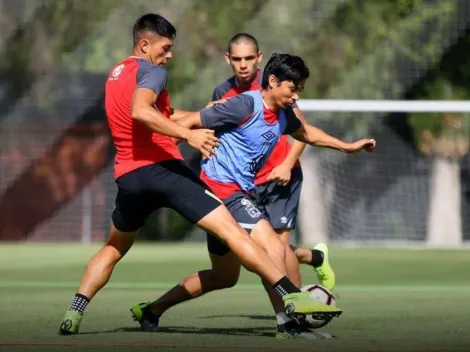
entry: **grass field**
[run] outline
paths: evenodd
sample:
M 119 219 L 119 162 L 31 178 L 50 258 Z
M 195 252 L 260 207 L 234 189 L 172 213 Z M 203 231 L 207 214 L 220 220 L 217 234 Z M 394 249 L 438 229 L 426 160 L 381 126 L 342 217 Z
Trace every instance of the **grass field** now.
M 80 335 L 65 337 L 56 335 L 64 311 L 70 303 L 87 261 L 99 247 L 71 245 L 32 245 L 0 245 L 0 351 L 96 351 L 100 350 L 131 351 L 265 351 L 470 351 L 470 251 L 459 251 L 331 248 L 331 254 L 338 281 L 338 305 L 344 309 L 343 315 L 321 330 L 331 332 L 339 338 L 332 340 L 306 341 L 295 340 L 279 341 L 274 339 L 274 318 L 266 296 L 256 276 L 244 271 L 238 286 L 232 289 L 213 293 L 170 310 L 161 320 L 161 333 L 140 333 L 137 324 L 130 319 L 129 307 L 137 302 L 151 300 L 193 271 L 206 268 L 209 263 L 204 245 L 138 244 L 117 267 L 110 283 L 87 308 Z M 304 284 L 315 282 L 315 276 L 311 268 L 304 266 L 302 270 Z

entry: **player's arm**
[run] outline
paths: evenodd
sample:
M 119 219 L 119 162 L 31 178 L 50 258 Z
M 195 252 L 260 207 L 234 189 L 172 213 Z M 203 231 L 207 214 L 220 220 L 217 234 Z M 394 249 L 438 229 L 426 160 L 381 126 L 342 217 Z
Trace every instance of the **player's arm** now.
M 223 94 L 219 87 L 216 87 L 213 92 L 212 96 L 212 100 L 206 105 L 206 108 L 212 107 L 214 105 L 226 102 L 228 100 L 227 98 L 223 98 Z
M 297 140 L 294 140 L 291 148 L 283 163 L 284 164 L 292 169 L 292 168 L 303 152 L 305 150 L 306 144 L 301 142 Z M 295 106 L 293 109 L 295 115 L 301 122 L 305 124 L 306 122 L 305 117 L 298 107 L 299 106 Z
M 362 139 L 352 143 L 345 142 L 330 135 L 318 128 L 307 123 L 303 123 L 295 116 L 290 115 L 288 118 L 288 125 L 285 133 L 290 135 L 297 140 L 314 146 L 335 149 L 347 153 L 354 153 L 363 150 L 365 150 L 369 152 L 374 150 L 377 142 L 373 139 Z
M 206 128 L 216 130 L 231 128 L 235 127 L 241 124 L 245 121 L 252 115 L 254 107 L 254 102 L 252 97 L 247 95 L 239 95 L 230 99 L 223 103 L 220 103 L 204 109 L 196 113 L 190 113 L 178 121 L 178 124 L 190 129 L 199 128 Z
M 217 145 L 218 139 L 213 135 L 213 131 L 208 130 L 192 131 L 168 119 L 162 114 L 154 108 L 154 104 L 156 103 L 158 96 L 166 86 L 167 74 L 166 70 L 157 66 L 149 66 L 139 70 L 137 80 L 137 86 L 132 98 L 131 105 L 131 114 L 132 118 L 145 126 L 155 132 L 172 137 L 185 140 L 194 148 L 200 150 L 204 155 L 209 156 L 214 153 L 213 148 Z
M 175 122 L 180 121 L 178 120 L 193 112 L 177 109 L 175 109 L 171 108 L 171 111 L 170 120 Z
M 290 149 L 286 157 L 283 162 L 274 168 L 268 176 L 268 181 L 273 181 L 282 186 L 287 185 L 290 181 L 291 175 L 291 171 L 297 161 L 305 149 L 306 144 L 297 140 L 294 140 Z M 293 106 L 293 110 L 296 116 L 300 121 L 304 123 L 306 122 L 305 118 L 303 114 L 300 110 L 297 105 Z

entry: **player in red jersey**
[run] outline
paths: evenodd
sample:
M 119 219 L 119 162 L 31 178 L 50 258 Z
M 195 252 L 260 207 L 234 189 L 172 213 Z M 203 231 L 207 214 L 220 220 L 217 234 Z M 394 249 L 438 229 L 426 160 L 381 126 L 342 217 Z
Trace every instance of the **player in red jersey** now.
M 199 178 L 184 163 L 173 138 L 186 141 L 206 157 L 210 157 L 218 141 L 212 131 L 206 129 L 190 130 L 170 120 L 170 114 L 184 114 L 171 109 L 169 96 L 166 88 L 167 72 L 163 67 L 172 56 L 171 50 L 176 31 L 172 24 L 158 14 L 147 14 L 138 19 L 133 29 L 134 53 L 112 69 L 106 83 L 105 94 L 105 105 L 108 122 L 117 152 L 115 162 L 115 179 L 118 189 L 109 236 L 105 245 L 89 262 L 76 294 L 59 328 L 59 333 L 63 335 L 77 334 L 87 304 L 108 281 L 115 266 L 131 247 L 135 237 L 148 215 L 158 208 L 167 207 L 174 209 L 187 219 L 212 234 L 228 246 L 247 269 L 257 274 L 270 284 L 283 300 L 284 304 L 293 308 L 292 314 L 300 313 L 329 312 L 330 308 L 312 300 L 298 289 L 286 276 L 286 268 L 275 264 L 265 250 L 252 241 L 248 234 L 235 220 L 224 205 Z

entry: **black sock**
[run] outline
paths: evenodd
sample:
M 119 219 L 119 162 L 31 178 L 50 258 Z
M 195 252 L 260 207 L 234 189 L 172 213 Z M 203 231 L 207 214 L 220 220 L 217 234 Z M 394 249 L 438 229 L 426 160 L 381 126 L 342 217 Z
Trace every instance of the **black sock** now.
M 74 298 L 70 308 L 68 309 L 72 311 L 78 311 L 82 316 L 84 313 L 84 311 L 86 307 L 90 301 L 90 299 L 85 296 L 81 294 L 77 293 Z
M 311 249 L 312 255 L 312 259 L 310 263 L 308 263 L 314 267 L 318 267 L 322 265 L 324 260 L 324 253 L 321 251 L 314 249 L 312 251 Z
M 282 297 L 287 294 L 299 292 L 301 292 L 300 289 L 295 286 L 287 276 L 282 277 L 277 283 L 273 285 L 273 288 L 278 295 Z
M 151 310 L 151 305 L 149 305 L 144 308 L 143 309 L 144 314 L 146 319 L 150 321 L 151 323 L 155 323 L 158 324 L 159 322 L 159 317 L 160 319 L 161 315 L 155 315 Z

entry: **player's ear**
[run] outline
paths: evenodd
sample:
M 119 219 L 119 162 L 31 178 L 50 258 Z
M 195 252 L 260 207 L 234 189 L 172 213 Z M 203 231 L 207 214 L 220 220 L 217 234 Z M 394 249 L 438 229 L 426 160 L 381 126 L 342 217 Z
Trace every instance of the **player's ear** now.
M 263 57 L 263 53 L 264 52 L 260 51 L 259 50 L 257 60 L 257 64 L 260 64 L 262 61 Z
M 227 64 L 231 65 L 230 56 L 230 55 L 227 51 L 225 54 L 225 59 L 227 63 Z
M 141 39 L 139 45 L 141 49 L 142 52 L 146 54 L 150 51 L 150 42 L 149 40 L 144 38 L 145 39 Z
M 276 76 L 272 74 L 269 77 L 268 81 L 269 83 L 270 88 L 275 88 L 273 87 L 279 86 L 278 80 Z

